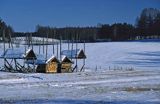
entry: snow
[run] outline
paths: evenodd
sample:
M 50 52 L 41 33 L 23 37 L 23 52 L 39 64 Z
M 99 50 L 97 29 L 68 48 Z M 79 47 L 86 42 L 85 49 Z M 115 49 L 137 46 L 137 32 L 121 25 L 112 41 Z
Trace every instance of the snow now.
M 32 43 L 35 44 L 42 44 L 44 40 L 44 43 L 49 43 L 50 44 L 54 42 L 54 43 L 58 43 L 59 41 L 60 40 L 50 38 L 36 37 L 32 37 Z M 13 37 L 12 39 L 13 43 L 18 44 L 26 44 L 26 43 L 28 39 L 25 37 Z
M 13 49 L 9 48 L 0 56 L 3 57 L 4 57 L 8 59 L 14 59 L 12 58 L 18 59 L 16 58 L 22 59 L 24 55 L 24 51 L 23 51 L 20 49 L 17 48 Z
M 140 70 L 141 69 L 150 70 L 155 70 L 160 69 L 160 43 L 158 42 L 107 42 L 109 43 L 104 43 L 86 44 L 86 52 L 87 56 L 86 63 L 86 67 L 88 67 L 94 69 L 98 68 L 99 70 L 112 68 L 113 69 L 118 67 L 119 68 L 132 68 Z
M 27 103 L 38 104 L 95 104 L 99 103 L 110 104 L 159 104 L 160 102 L 159 96 L 160 90 L 160 71 L 156 70 L 157 71 L 148 71 L 144 70 L 136 71 L 124 71 L 116 70 L 118 71 L 95 72 L 68 73 L 56 74 L 48 74 L 34 73 L 30 74 L 14 73 L 0 72 L 0 76 L 14 76 L 12 80 L 12 78 L 4 80 L 5 79 L 0 79 L 0 103 L 23 104 L 21 103 L 29 104 Z
M 53 59 L 57 57 L 53 56 L 55 55 L 51 56 L 46 62 L 47 63 L 51 61 Z M 56 59 L 56 60 L 57 60 L 58 59 Z
M 24 81 L 24 79 L 2 79 L 4 80 L 0 80 L 0 84 L 7 83 L 16 83 L 22 81 Z
M 64 55 L 65 55 L 70 58 L 76 58 L 79 53 L 80 49 L 76 49 L 78 50 L 64 50 L 61 52 L 63 56 Z
M 99 70 L 97 71 L 102 71 L 110 69 L 134 69 L 139 70 L 143 69 L 148 70 L 159 70 L 160 68 L 160 42 L 158 41 L 154 42 L 150 41 L 152 42 L 116 42 L 96 43 L 86 43 L 86 47 L 85 52 L 87 57 L 86 60 L 85 68 L 90 70 L 92 71 Z M 48 48 L 48 56 L 52 56 L 52 55 L 56 56 L 60 61 L 60 55 L 57 56 L 57 46 L 54 46 L 55 51 L 53 55 L 53 51 L 52 45 L 49 45 Z M 41 54 L 40 58 L 42 55 L 45 56 L 45 53 L 42 53 L 43 49 L 42 46 L 40 47 L 36 45 L 36 46 L 33 47 L 33 49 L 38 55 L 39 51 L 39 47 L 41 51 L 40 55 Z M 67 45 L 69 44 L 63 43 L 62 46 L 62 50 L 68 50 Z M 79 65 L 78 68 L 81 68 L 83 61 L 82 60 L 78 60 Z M 79 43 L 78 46 L 79 49 L 83 49 L 83 43 Z M 2 54 L 3 50 L 3 44 L 1 44 L 0 47 L 0 54 Z M 24 48 L 23 44 L 22 46 L 21 44 L 20 48 Z M 74 43 L 74 50 L 76 46 Z M 3 59 L 1 62 L 3 63 Z
M 0 103 L 5 104 L 29 104 L 27 103 L 36 104 L 160 104 L 160 43 L 156 41 L 157 42 L 118 42 L 96 43 L 86 43 L 86 50 L 85 48 L 87 58 L 86 61 L 85 72 L 65 73 L 50 74 L 38 73 L 16 73 L 0 72 Z M 48 55 L 52 56 L 52 45 L 48 45 Z M 38 46 L 34 46 L 33 48 L 36 54 L 40 51 Z M 4 53 L 3 52 L 3 44 L 0 44 L 0 54 Z M 67 49 L 67 44 L 62 44 L 62 49 L 65 50 Z M 82 60 L 78 60 L 79 66 L 84 62 Z M 79 48 L 83 49 L 83 44 L 78 44 Z M 0 68 L 4 64 L 2 59 L 0 62 Z M 20 48 L 24 50 L 24 46 L 20 44 Z M 56 49 L 55 51 L 54 56 L 58 55 Z M 45 53 L 41 52 L 45 57 Z M 59 56 L 57 58 L 61 59 Z

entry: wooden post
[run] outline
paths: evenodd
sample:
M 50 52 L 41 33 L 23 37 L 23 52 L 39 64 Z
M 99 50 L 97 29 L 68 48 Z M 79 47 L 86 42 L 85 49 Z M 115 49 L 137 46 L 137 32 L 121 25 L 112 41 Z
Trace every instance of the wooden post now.
M 35 58 L 33 58 L 33 72 L 36 72 L 35 65 Z
M 73 58 L 73 52 L 72 54 L 73 48 L 73 40 L 74 40 L 72 36 L 72 41 L 71 52 L 71 62 Z
M 46 60 L 47 62 L 48 50 L 48 34 L 47 32 L 47 36 L 46 45 Z
M 30 46 L 30 34 L 28 34 L 28 50 Z
M 77 57 L 77 53 L 76 54 L 76 73 L 78 70 L 78 62 Z M 78 39 L 78 34 L 76 34 L 76 50 L 77 52 L 78 45 L 77 41 Z
M 15 61 L 15 68 L 17 72 L 17 61 Z M 14 60 L 16 60 L 15 58 Z
M 28 62 L 27 65 L 28 68 L 27 68 L 29 71 L 29 64 Z
M 13 46 L 11 38 L 11 34 L 9 34 L 9 37 L 11 41 L 10 41 L 12 49 L 13 49 Z M 13 59 L 15 63 L 15 67 L 17 71 L 17 63 L 16 59 Z M 7 61 L 6 58 L 5 60 Z
M 10 41 L 9 39 L 8 44 L 9 49 L 11 47 L 10 44 L 11 39 Z M 10 36 L 10 33 L 9 34 Z
M 68 49 L 69 51 L 70 49 L 70 43 L 69 42 L 70 42 L 68 38 Z
M 44 50 L 44 36 L 43 39 L 43 55 L 45 53 Z
M 68 35 L 68 50 L 70 50 L 70 44 L 69 37 L 69 33 Z
M 59 50 L 58 42 L 57 44 L 57 59 L 59 57 L 58 53 L 59 53 L 58 49 Z M 61 59 L 60 58 L 60 60 L 61 60 Z
M 27 36 L 26 34 L 25 46 L 26 44 L 27 46 L 27 40 L 28 42 Z
M 27 44 L 24 44 L 25 50 L 24 51 L 26 57 L 26 50 L 27 52 L 26 45 Z M 24 61 L 24 68 L 25 66 L 25 59 Z
M 62 46 L 61 39 L 62 41 L 62 37 L 60 37 L 60 62 L 62 59 L 62 55 L 61 54 L 62 48 L 61 44 Z
M 54 39 L 52 39 L 52 43 L 53 45 L 52 50 L 53 48 L 53 55 L 54 53 L 54 49 L 55 51 L 54 46 Z
M 3 31 L 3 47 L 4 51 L 3 49 L 4 53 L 4 68 L 6 64 L 5 51 L 5 28 Z M 5 69 L 6 71 L 6 68 Z
M 41 50 L 41 45 L 39 45 L 39 55 Z
M 85 57 L 83 60 L 83 64 L 85 67 Z M 84 42 L 84 54 L 85 52 L 85 40 Z M 85 71 L 85 70 L 84 69 L 84 71 Z
M 55 53 L 54 50 L 55 52 L 54 45 L 54 39 L 55 37 L 54 36 L 56 35 L 56 31 L 54 29 L 54 33 L 52 38 L 53 50 L 53 54 Z
M 26 56 L 27 46 L 26 47 L 27 43 L 27 36 L 26 34 L 25 45 L 24 43 L 25 50 L 24 54 L 25 52 L 25 56 Z M 24 61 L 24 69 L 25 67 L 25 62 L 26 58 Z
M 32 49 L 33 49 L 33 43 L 32 40 L 33 42 L 32 38 L 32 34 L 31 32 L 30 36 Z

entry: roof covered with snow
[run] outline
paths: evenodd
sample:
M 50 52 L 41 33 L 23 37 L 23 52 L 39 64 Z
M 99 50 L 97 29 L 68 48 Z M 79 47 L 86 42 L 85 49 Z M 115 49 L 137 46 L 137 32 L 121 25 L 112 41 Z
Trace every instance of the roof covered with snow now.
M 11 49 L 13 48 L 10 48 L 6 49 L 6 50 L 1 56 L 1 58 L 12 59 L 18 59 L 31 58 L 36 58 L 36 57 L 32 49 L 28 49 L 26 52 L 23 50 L 19 48 L 15 48 Z
M 23 59 L 24 57 L 25 52 L 24 52 L 20 49 L 17 48 L 13 49 L 10 48 L 6 50 L 1 56 L 1 58 L 12 59 Z
M 62 63 L 73 63 L 68 57 L 64 55 L 62 58 Z
M 72 58 L 85 59 L 86 57 L 86 56 L 83 50 L 81 49 L 78 49 L 74 50 L 64 50 L 60 53 L 63 55 L 67 56 L 68 58 Z
M 59 63 L 59 60 L 53 55 L 48 55 L 46 59 L 46 56 L 41 54 L 36 54 L 37 59 L 35 61 L 31 60 L 27 60 L 26 63 L 31 64 L 36 64 L 37 65 L 42 64 L 46 64 L 53 60 L 58 63 Z

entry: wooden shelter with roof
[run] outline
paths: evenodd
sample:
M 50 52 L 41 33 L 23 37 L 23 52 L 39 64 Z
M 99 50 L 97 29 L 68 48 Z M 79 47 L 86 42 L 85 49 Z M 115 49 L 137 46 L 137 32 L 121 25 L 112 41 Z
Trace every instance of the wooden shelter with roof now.
M 64 56 L 62 57 L 61 66 L 61 72 L 63 73 L 68 72 L 72 72 L 72 66 L 73 62 L 66 56 Z
M 28 49 L 25 53 L 22 49 L 16 48 L 8 48 L 8 50 L 7 48 L 3 54 L 2 54 L 0 58 L 3 58 L 4 60 L 4 69 L 10 71 L 26 72 L 30 72 L 31 71 L 28 65 L 28 68 L 25 68 L 25 65 L 20 64 L 18 61 L 19 60 L 24 60 L 22 61 L 28 60 L 32 60 L 32 61 L 36 60 L 36 56 L 33 50 L 32 49 Z
M 60 63 L 58 59 L 54 56 L 51 56 L 49 59 L 45 60 L 37 59 L 36 64 L 37 65 L 36 72 L 45 73 L 58 73 L 60 69 L 59 67 Z
M 24 57 L 24 59 L 29 60 L 36 60 L 37 59 L 36 55 L 33 50 L 34 49 L 28 49 L 25 54 Z
M 79 59 L 83 59 L 83 64 L 80 70 L 81 71 L 82 71 L 85 65 L 85 61 L 86 57 L 85 52 L 84 53 L 83 49 L 77 49 L 73 50 L 63 50 L 61 53 L 61 54 L 66 56 L 72 60 L 73 59 L 75 59 L 75 63 L 76 61 L 75 66 L 72 70 L 73 72 L 76 68 L 77 69 L 78 66 L 77 61 Z

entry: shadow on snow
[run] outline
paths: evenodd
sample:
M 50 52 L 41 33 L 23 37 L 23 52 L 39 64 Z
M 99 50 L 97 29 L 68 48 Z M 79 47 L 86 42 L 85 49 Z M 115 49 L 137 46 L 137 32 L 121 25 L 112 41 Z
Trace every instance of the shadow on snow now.
M 43 99 L 36 99 L 34 100 L 22 100 L 6 101 L 0 100 L 0 102 L 1 104 L 5 103 L 14 104 L 31 104 L 29 103 L 34 104 L 43 104 L 41 103 L 46 104 L 46 103 L 49 104 L 159 104 L 160 102 L 155 102 L 157 101 L 152 102 L 146 101 L 148 102 L 142 101 L 102 101 L 86 100 L 78 100 L 62 99 L 58 99 L 54 100 L 53 98 L 53 100 Z
M 140 67 L 160 67 L 160 51 L 155 51 L 157 52 L 142 52 L 138 53 L 138 52 L 129 53 L 127 54 L 134 55 L 134 58 L 129 58 L 129 60 L 116 61 L 113 63 L 119 64 L 123 64 L 132 65 Z

